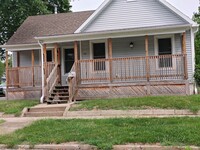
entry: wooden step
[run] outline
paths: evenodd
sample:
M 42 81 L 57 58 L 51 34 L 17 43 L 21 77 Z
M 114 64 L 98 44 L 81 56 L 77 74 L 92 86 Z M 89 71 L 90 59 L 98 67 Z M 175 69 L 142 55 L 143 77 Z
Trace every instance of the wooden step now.
M 54 92 L 64 92 L 64 91 L 68 92 L 68 89 L 53 89 Z
M 62 103 L 66 103 L 70 100 L 47 100 L 47 103 L 50 104 L 55 104 Z
M 52 112 L 63 111 L 64 112 L 66 108 L 67 107 L 43 107 L 39 108 L 41 107 L 36 108 L 38 107 L 34 107 L 32 108 L 28 108 L 28 112 Z
M 56 96 L 56 98 L 61 99 L 69 99 L 69 96 Z M 50 96 L 47 98 L 53 100 L 55 97 L 54 96 Z
M 65 112 L 61 111 L 57 111 L 55 112 L 28 112 L 24 114 L 24 117 L 59 117 L 63 116 L 63 113 Z
M 54 92 L 50 94 L 53 95 L 59 94 L 57 95 L 61 94 L 59 95 L 65 95 L 63 94 L 69 95 L 69 93 L 67 92 L 62 92 L 54 93 Z
M 70 87 L 66 86 L 55 86 L 55 89 L 68 89 Z

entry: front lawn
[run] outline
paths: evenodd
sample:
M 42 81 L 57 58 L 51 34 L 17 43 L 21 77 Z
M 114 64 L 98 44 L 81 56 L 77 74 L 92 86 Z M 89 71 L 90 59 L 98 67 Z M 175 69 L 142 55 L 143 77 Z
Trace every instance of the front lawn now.
M 38 104 L 40 102 L 37 100 L 1 100 L 0 103 L 0 112 L 4 112 L 6 114 L 13 114 L 17 116 L 19 116 L 24 107 L 31 107 Z
M 81 142 L 96 146 L 100 149 L 104 149 L 107 150 L 111 149 L 113 145 L 132 143 L 154 144 L 159 143 L 162 145 L 187 146 L 193 145 L 200 146 L 200 118 L 149 118 L 135 119 L 131 118 L 99 119 L 83 120 L 85 119 L 63 120 L 41 120 L 34 123 L 28 127 L 17 131 L 11 135 L 0 136 L 0 144 L 6 144 L 11 147 L 15 145 L 22 144 L 28 144 L 32 145 L 39 144 L 57 144 L 69 142 Z
M 4 120 L 0 120 L 0 124 L 4 123 L 5 121 Z
M 71 111 L 88 110 L 111 110 L 109 109 L 116 110 L 125 110 L 144 109 L 158 108 L 161 109 L 188 109 L 194 112 L 200 110 L 200 95 L 194 95 L 190 96 L 166 96 L 150 97 L 130 98 L 107 99 L 91 100 L 90 100 L 79 102 L 75 103 L 77 104 L 72 105 Z

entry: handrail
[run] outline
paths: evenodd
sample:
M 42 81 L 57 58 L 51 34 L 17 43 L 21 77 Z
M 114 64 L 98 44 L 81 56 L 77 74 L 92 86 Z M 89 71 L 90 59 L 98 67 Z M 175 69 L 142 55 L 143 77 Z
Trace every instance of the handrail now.
M 46 78 L 47 87 L 45 87 L 46 89 L 47 94 L 51 93 L 58 80 L 58 76 L 57 72 L 58 64 L 55 64 L 54 68 L 52 70 L 47 79 Z

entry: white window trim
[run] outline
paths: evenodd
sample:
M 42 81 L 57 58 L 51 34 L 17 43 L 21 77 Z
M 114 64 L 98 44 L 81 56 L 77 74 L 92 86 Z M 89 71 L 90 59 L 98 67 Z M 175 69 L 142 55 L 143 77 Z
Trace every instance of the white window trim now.
M 158 39 L 172 38 L 171 39 L 172 47 L 172 55 L 176 54 L 175 47 L 175 38 L 174 34 L 169 34 L 171 35 L 162 35 L 154 36 L 154 46 L 155 56 L 158 56 Z M 176 69 L 176 60 L 174 59 L 172 59 L 172 67 L 164 67 L 160 68 L 158 64 L 160 63 L 156 62 L 156 70 L 163 70 L 161 69 L 166 68 L 174 70 Z
M 106 39 L 103 39 L 99 40 L 90 40 L 90 59 L 94 60 L 93 53 L 93 44 L 96 43 L 105 43 L 105 53 L 106 57 L 105 55 L 106 58 L 104 59 L 108 59 L 108 43 Z M 92 72 L 96 72 L 101 73 L 99 72 L 104 72 L 104 70 L 102 71 L 95 71 L 92 67 L 91 65 L 90 67 L 90 71 Z M 106 66 L 105 71 L 108 72 L 109 71 L 108 68 L 109 70 L 108 64 L 109 63 L 105 62 L 105 68 Z
M 74 49 L 74 47 L 72 46 L 65 46 L 61 48 L 61 54 L 62 58 L 60 59 L 62 59 L 61 64 L 61 71 L 62 69 L 61 73 L 62 71 L 62 76 L 68 76 L 68 73 L 64 73 L 64 68 L 65 70 L 64 66 L 65 67 L 64 61 L 65 53 L 65 49 Z

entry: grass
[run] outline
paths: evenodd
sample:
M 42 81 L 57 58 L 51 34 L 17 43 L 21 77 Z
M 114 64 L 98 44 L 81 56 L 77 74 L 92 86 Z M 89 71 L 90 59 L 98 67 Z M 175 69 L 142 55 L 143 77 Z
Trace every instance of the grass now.
M 4 123 L 5 121 L 4 120 L 0 120 L 0 124 Z
M 24 107 L 30 107 L 35 105 L 38 104 L 38 100 L 1 100 L 0 103 L 0 112 L 4 112 L 6 114 L 14 114 L 15 116 L 19 116 Z
M 0 136 L 0 144 L 5 144 L 11 147 L 15 145 L 22 144 L 28 144 L 32 145 L 39 144 L 56 144 L 75 141 L 97 146 L 100 149 L 108 150 L 112 148 L 113 145 L 132 143 L 154 144 L 159 143 L 162 145 L 185 146 L 193 145 L 200 146 L 200 118 L 145 118 L 137 119 L 129 118 L 101 119 L 85 120 L 81 119 L 69 120 L 41 120 L 34 123 L 28 127 L 17 131 L 11 135 Z
M 125 110 L 144 109 L 152 108 L 171 109 L 188 109 L 192 111 L 193 112 L 197 112 L 200 108 L 200 95 L 194 95 L 190 96 L 166 96 L 150 97 L 130 98 L 107 99 L 103 100 L 90 100 L 79 102 L 75 103 L 77 104 L 72 105 L 71 111 L 88 110 L 111 110 L 109 109 L 116 110 Z

